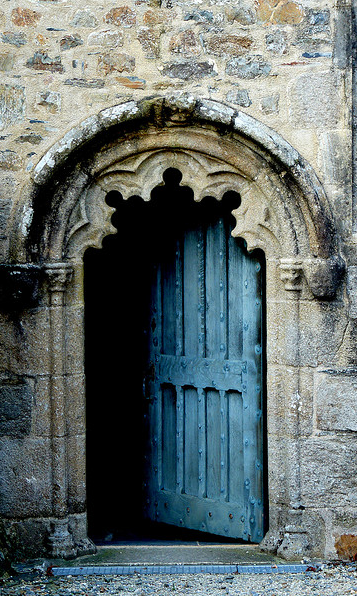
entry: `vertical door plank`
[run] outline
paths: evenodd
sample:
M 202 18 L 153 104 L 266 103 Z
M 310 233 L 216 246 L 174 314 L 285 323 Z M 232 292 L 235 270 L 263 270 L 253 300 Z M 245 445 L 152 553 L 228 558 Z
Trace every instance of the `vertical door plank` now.
M 176 491 L 176 468 L 177 462 L 176 439 L 176 428 L 177 424 L 176 419 L 176 389 L 171 385 L 164 385 L 162 388 L 162 469 L 162 488 Z
M 244 479 L 243 450 L 243 413 L 242 396 L 239 392 L 230 391 L 228 394 L 228 428 L 229 440 L 228 444 L 229 460 L 229 500 L 242 506 L 243 504 L 243 483 Z
M 243 330 L 244 334 L 243 353 L 243 359 L 247 361 L 247 386 L 243 396 L 244 422 L 244 471 L 246 516 L 249 518 L 250 534 L 254 533 L 256 524 L 255 505 L 260 497 L 261 489 L 257 484 L 256 466 L 260 447 L 257 442 L 257 426 L 259 422 L 257 415 L 260 405 L 260 387 L 258 382 L 257 371 L 260 365 L 261 338 L 260 311 L 257 307 L 256 302 L 259 296 L 259 279 L 255 259 L 245 259 L 243 269 Z
M 183 334 L 183 266 L 182 243 L 179 237 L 176 242 L 176 256 L 175 279 L 175 289 L 176 331 L 176 339 L 175 354 L 179 356 L 183 354 L 184 339 Z
M 184 307 L 184 352 L 186 356 L 194 357 L 202 354 L 204 347 L 203 339 L 204 327 L 204 306 L 202 302 L 204 282 L 204 247 L 201 229 L 196 230 L 188 230 L 185 234 L 185 239 L 183 253 Z M 184 479 L 185 493 L 197 496 L 202 490 L 203 475 L 202 464 L 202 458 L 199 453 L 202 443 L 202 434 L 206 433 L 202 425 L 202 407 L 199 414 L 198 401 L 199 397 L 197 389 L 191 388 L 191 379 L 188 378 L 185 390 L 185 405 L 184 466 Z
M 219 391 L 220 407 L 220 466 L 221 470 L 220 487 L 220 500 L 228 500 L 228 461 L 229 463 L 228 453 L 228 413 L 227 393 L 221 390 Z
M 165 255 L 163 255 L 162 270 L 162 350 L 164 354 L 172 355 L 176 355 L 176 275 L 175 271 L 176 257 L 176 245 L 170 243 L 165 249 Z
M 163 430 L 161 422 L 162 420 L 162 389 L 160 385 L 157 385 L 156 394 L 154 400 L 154 420 L 156 421 L 153 436 L 153 444 L 156 455 L 155 463 L 154 468 L 154 473 L 156 477 L 156 484 L 159 490 L 162 486 L 162 461 L 163 457 L 162 448 L 162 436 Z
M 200 296 L 198 282 L 198 264 L 199 260 L 197 231 L 186 231 L 185 236 L 183 255 L 183 271 L 184 303 L 184 355 L 194 357 L 198 355 L 198 340 L 200 331 L 199 324 L 198 310 L 200 302 Z
M 228 237 L 228 313 L 229 317 L 228 330 L 228 357 L 232 359 L 241 359 L 243 348 L 243 329 L 242 300 L 243 289 L 242 282 L 242 275 L 243 261 L 245 257 L 239 244 L 236 238 Z
M 176 406 L 176 452 L 177 456 L 176 471 L 176 493 L 181 494 L 184 490 L 184 389 L 180 386 L 176 386 L 176 393 L 177 397 Z
M 254 532 L 253 538 L 256 542 L 262 539 L 264 530 L 263 521 L 263 505 L 264 501 L 263 490 L 263 420 L 262 415 L 263 405 L 262 401 L 263 397 L 263 336 L 262 327 L 263 323 L 262 318 L 262 299 L 263 295 L 262 288 L 262 279 L 261 264 L 258 259 L 254 259 L 251 264 L 254 268 L 256 287 L 256 293 L 254 303 L 255 327 L 256 331 L 254 352 L 255 352 L 256 377 L 255 380 L 255 414 L 256 452 L 255 475 L 255 485 L 254 522 Z
M 220 412 L 220 400 L 219 391 L 208 389 L 207 392 L 207 497 L 211 499 L 219 499 L 221 494 L 220 492 L 221 488 L 221 452 L 220 429 L 220 421 L 221 417 Z
M 198 295 L 198 346 L 197 355 L 204 357 L 206 354 L 206 347 L 205 343 L 206 339 L 206 306 L 205 287 L 206 283 L 205 274 L 205 262 L 206 256 L 204 231 L 201 225 L 197 228 L 197 259 L 198 269 L 197 271 Z
M 176 239 L 176 256 L 175 279 L 176 330 L 176 341 L 175 352 L 177 356 L 183 355 L 184 345 L 183 309 L 184 305 L 183 300 L 183 256 L 182 237 Z M 181 386 L 176 386 L 176 393 L 177 397 L 176 406 L 176 431 L 175 435 L 176 441 L 176 460 L 175 464 L 176 484 L 175 489 L 178 494 L 182 493 L 184 489 L 184 390 Z
M 204 499 L 207 495 L 206 478 L 206 447 L 207 443 L 206 414 L 206 391 L 198 387 L 197 391 L 198 401 L 198 476 L 198 496 Z
M 220 335 L 220 343 L 219 350 L 220 358 L 223 359 L 228 358 L 228 319 L 229 313 L 228 313 L 227 290 L 228 292 L 227 283 L 227 242 L 225 221 L 222 217 L 219 221 L 219 235 L 220 239 L 219 260 L 219 303 L 220 311 L 219 315 Z
M 231 390 L 228 394 L 228 433 L 229 437 L 228 444 L 229 469 L 228 476 L 228 489 L 229 501 L 237 504 L 240 510 L 245 512 L 240 519 L 242 536 L 247 540 L 248 534 L 248 524 L 247 513 L 244 509 L 244 483 L 245 479 L 244 472 L 244 415 L 242 394 Z M 228 358 L 233 359 L 244 359 L 243 352 L 243 278 L 243 261 L 247 258 L 243 251 L 241 246 L 237 239 L 232 237 L 229 232 L 227 241 L 228 249 L 227 261 L 228 279 L 227 283 L 228 289 Z M 244 529 L 246 533 L 243 535 Z
M 204 232 L 200 224 L 197 230 L 197 262 L 198 266 L 197 273 L 198 295 L 198 307 L 197 311 L 198 317 L 198 337 L 197 356 L 205 357 L 206 350 L 206 307 L 205 286 L 206 282 L 205 275 L 205 257 L 206 259 Z M 205 498 L 207 493 L 207 439 L 206 416 L 206 393 L 203 389 L 197 388 L 198 410 L 198 494 L 201 498 Z
M 219 219 L 216 223 L 208 225 L 206 235 L 206 356 L 212 358 L 219 358 L 224 359 L 226 355 L 226 344 L 227 340 L 226 333 L 227 318 L 226 299 L 226 243 L 223 219 Z
M 184 442 L 184 471 L 185 493 L 192 495 L 198 495 L 199 456 L 198 451 L 198 410 L 197 406 L 198 402 L 197 395 L 197 390 L 193 388 L 187 387 L 185 389 L 185 414 L 184 419 L 185 423 Z

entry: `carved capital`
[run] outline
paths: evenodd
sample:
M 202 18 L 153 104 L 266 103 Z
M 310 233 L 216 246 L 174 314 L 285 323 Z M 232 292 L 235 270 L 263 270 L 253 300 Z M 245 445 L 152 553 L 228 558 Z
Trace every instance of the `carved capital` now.
M 280 267 L 280 277 L 284 284 L 286 291 L 302 291 L 302 281 L 303 265 L 301 260 L 292 258 L 287 258 L 285 259 L 281 259 L 279 269 Z
M 73 268 L 70 264 L 66 263 L 50 263 L 45 266 L 45 271 L 49 284 L 49 288 L 51 292 L 64 292 L 73 274 Z

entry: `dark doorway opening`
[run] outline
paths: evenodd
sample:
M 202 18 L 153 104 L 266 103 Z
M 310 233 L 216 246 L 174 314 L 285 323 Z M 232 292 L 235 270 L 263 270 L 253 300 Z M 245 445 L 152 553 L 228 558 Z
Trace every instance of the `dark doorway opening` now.
M 154 263 L 171 249 L 182 229 L 195 226 L 205 218 L 211 221 L 223 212 L 228 213 L 239 206 L 239 194 L 228 191 L 221 201 L 208 197 L 199 203 L 194 202 L 191 188 L 178 186 L 182 176 L 178 170 L 170 169 L 164 173 L 164 185 L 154 189 L 150 202 L 145 202 L 139 197 L 132 197 L 125 202 L 117 192 L 108 193 L 107 203 L 116 208 L 112 220 L 119 233 L 104 238 L 102 250 L 88 249 L 84 256 L 85 300 L 85 359 L 87 410 L 87 483 L 89 536 L 96 542 L 109 541 L 158 539 L 176 540 L 226 541 L 224 538 L 145 520 L 143 512 L 146 438 L 145 421 L 146 408 L 143 397 L 143 371 L 146 362 L 147 332 L 150 316 L 151 271 Z M 231 226 L 233 230 L 235 219 L 231 216 Z

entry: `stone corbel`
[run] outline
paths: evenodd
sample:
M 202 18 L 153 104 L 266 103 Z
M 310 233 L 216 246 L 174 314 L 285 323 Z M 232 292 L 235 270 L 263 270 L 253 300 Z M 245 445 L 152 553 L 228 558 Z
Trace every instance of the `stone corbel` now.
M 325 259 L 319 258 L 310 258 L 304 260 L 303 268 L 305 277 L 310 288 L 315 297 L 329 299 L 334 297 L 344 273 L 345 269 L 345 264 L 341 257 L 336 256 Z
M 22 311 L 36 306 L 38 302 L 39 290 L 42 272 L 40 266 L 30 264 L 0 264 L 0 308 L 5 311 L 14 313 Z

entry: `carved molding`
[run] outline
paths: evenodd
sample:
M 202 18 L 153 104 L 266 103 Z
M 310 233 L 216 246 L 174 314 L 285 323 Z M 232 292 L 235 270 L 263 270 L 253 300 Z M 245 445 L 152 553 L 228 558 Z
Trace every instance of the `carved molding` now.
M 187 170 L 182 183 L 191 185 L 198 201 L 203 190 L 219 198 L 226 186 L 225 176 L 235 174 L 239 187 L 243 180 L 254 181 L 268 199 L 281 229 L 275 230 L 278 243 L 287 245 L 275 257 L 290 256 L 298 254 L 328 259 L 338 252 L 336 233 L 330 208 L 323 188 L 312 168 L 278 133 L 257 120 L 220 102 L 179 92 L 166 97 L 148 97 L 138 101 L 131 101 L 107 108 L 79 123 L 50 148 L 34 169 L 32 183 L 11 215 L 10 253 L 12 262 L 27 262 L 29 255 L 36 259 L 39 252 L 44 260 L 59 260 L 67 257 L 76 258 L 69 233 L 78 237 L 79 226 L 83 233 L 86 223 L 92 226 L 93 214 L 87 215 L 85 201 L 77 206 L 77 230 L 74 224 L 74 211 L 72 215 L 72 226 L 68 226 L 68 216 L 82 192 L 75 181 L 86 171 L 92 181 L 102 177 L 105 192 L 111 176 L 125 197 L 138 191 L 136 181 L 130 190 L 130 185 L 140 169 L 149 175 L 140 174 L 141 182 L 150 182 L 141 186 L 140 193 L 147 201 L 152 187 L 161 182 L 161 172 L 150 171 L 152 156 L 157 152 L 176 157 L 176 167 L 180 167 L 180 156 L 191 151 L 191 164 L 197 159 L 196 169 Z M 262 245 L 260 233 L 269 235 L 270 226 L 260 225 L 259 233 L 253 233 L 246 226 L 245 235 L 250 234 L 249 244 Z M 89 245 L 100 245 L 101 233 L 97 228 Z M 49 188 L 71 190 L 55 198 L 56 192 L 49 192 Z M 203 183 L 199 164 L 202 159 L 206 162 Z M 54 203 L 63 202 L 63 209 L 53 212 Z M 211 159 L 215 162 L 213 176 L 207 166 Z M 34 213 L 34 205 L 41 205 L 41 214 Z M 131 133 L 125 126 L 131 122 Z M 215 167 L 220 161 L 221 169 Z M 136 161 L 136 167 L 129 166 Z
M 236 225 L 232 232 L 232 236 L 243 238 L 246 242 L 249 251 L 259 248 L 267 252 L 271 252 L 277 249 L 279 245 L 279 229 L 273 211 L 270 206 L 266 197 L 260 191 L 254 183 L 246 184 L 241 193 L 241 203 L 240 207 L 232 212 L 236 220 Z
M 121 193 L 124 199 L 137 195 L 142 197 L 144 201 L 149 201 L 153 188 L 163 185 L 163 173 L 170 168 L 177 168 L 182 174 L 181 186 L 189 186 L 193 191 L 195 200 L 199 201 L 206 196 L 211 196 L 219 200 L 226 191 L 234 189 L 239 192 L 241 185 L 247 177 L 237 169 L 220 160 L 198 152 L 183 150 L 163 150 L 159 151 L 149 151 L 126 159 L 103 171 L 97 182 L 105 191 L 116 190 Z
M 73 209 L 67 225 L 63 250 L 64 257 L 75 260 L 81 259 L 85 250 L 90 246 L 100 248 L 103 240 L 105 236 L 116 233 L 116 229 L 111 222 L 111 218 L 115 210 L 105 202 L 107 192 L 102 189 L 99 185 L 95 184 L 81 194 Z
M 111 222 L 111 218 L 115 209 L 107 205 L 105 200 L 108 192 L 117 190 L 126 201 L 133 196 L 140 196 L 146 201 L 150 200 L 152 191 L 155 187 L 164 185 L 163 175 L 165 171 L 170 168 L 178 169 L 182 174 L 181 187 L 189 186 L 193 191 L 195 200 L 199 201 L 208 195 L 220 200 L 227 191 L 245 192 L 249 184 L 245 176 L 236 169 L 221 161 L 197 152 L 181 151 L 157 151 L 136 155 L 112 166 L 103 171 L 96 182 L 82 194 L 73 209 L 67 227 L 64 254 L 66 258 L 80 258 L 87 246 L 101 247 L 103 238 L 109 234 L 117 233 Z
M 232 212 L 237 222 L 231 235 L 245 239 L 249 251 L 260 248 L 268 255 L 285 255 L 280 262 L 280 276 L 287 291 L 302 291 L 304 275 L 313 294 L 319 298 L 331 297 L 335 293 L 343 271 L 343 262 L 336 258 L 325 259 L 319 258 L 314 259 L 305 254 L 295 258 L 291 253 L 297 251 L 296 226 L 302 222 L 298 219 L 294 224 L 294 217 L 300 217 L 292 211 L 287 212 L 287 202 L 279 201 L 278 191 L 270 180 L 263 192 L 263 185 L 267 174 L 263 168 L 254 180 L 232 165 L 198 151 L 178 149 L 145 151 L 114 163 L 101 171 L 94 183 L 80 195 L 71 212 L 66 228 L 63 257 L 72 260 L 79 260 L 88 246 L 100 248 L 104 237 L 117 232 L 111 222 L 111 218 L 115 209 L 106 204 L 106 193 L 115 190 L 127 201 L 133 196 L 140 196 L 146 201 L 150 200 L 152 191 L 155 187 L 164 185 L 164 174 L 167 169 L 174 168 L 180 171 L 182 175 L 180 187 L 189 186 L 193 191 L 195 200 L 200 202 L 206 195 L 221 200 L 225 192 L 233 190 L 241 196 L 241 205 Z M 301 227 L 300 250 L 308 250 L 306 231 Z
M 74 259 L 80 258 L 87 247 L 92 246 L 100 248 L 105 235 L 117 233 L 111 222 L 114 209 L 106 204 L 106 194 L 111 191 L 118 191 L 126 201 L 133 196 L 140 196 L 146 201 L 150 200 L 152 190 L 156 187 L 164 185 L 163 174 L 169 168 L 177 169 L 182 173 L 181 187 L 188 186 L 193 190 L 195 200 L 199 201 L 208 196 L 221 200 L 225 193 L 233 190 L 241 196 L 241 205 L 232 212 L 236 220 L 236 225 L 231 234 L 235 237 L 241 237 L 247 242 L 248 250 L 260 248 L 267 252 L 284 252 L 281 247 L 281 241 L 288 242 L 290 231 L 281 234 L 276 215 L 267 198 L 255 182 L 238 169 L 220 160 L 199 152 L 178 150 L 162 150 L 142 153 L 121 161 L 102 171 L 96 182 L 80 196 L 71 213 L 65 235 L 66 240 L 63 257 Z
M 163 175 L 167 168 L 177 168 L 182 174 L 181 186 L 190 186 L 197 202 L 210 195 L 220 201 L 225 192 L 233 190 L 241 195 L 241 205 L 233 212 L 237 223 L 231 235 L 245 239 L 249 250 L 262 249 L 269 259 L 285 259 L 280 272 L 289 291 L 301 290 L 302 280 L 301 266 L 288 267 L 286 259 L 293 259 L 296 254 L 303 262 L 302 270 L 313 294 L 321 298 L 330 297 L 334 294 L 341 276 L 342 264 L 335 256 L 337 249 L 328 204 L 323 190 L 309 165 L 273 131 L 254 120 L 241 115 L 234 119 L 234 114 L 218 102 L 198 101 L 191 96 L 190 109 L 177 98 L 170 100 L 162 98 L 141 104 L 134 102 L 107 110 L 99 115 L 95 127 L 91 118 L 54 150 L 59 160 L 69 152 L 69 140 L 80 144 L 90 131 L 108 130 L 120 122 L 141 118 L 138 128 L 130 132 L 116 129 L 115 138 L 109 135 L 106 144 L 96 144 L 85 156 L 83 167 L 78 162 L 65 183 L 55 179 L 52 186 L 58 190 L 53 203 L 61 206 L 50 219 L 52 226 L 46 226 L 43 239 L 35 235 L 41 227 L 38 221 L 28 244 L 29 254 L 37 255 L 40 246 L 46 261 L 81 261 L 84 251 L 91 246 L 100 248 L 104 237 L 117 232 L 110 221 L 115 210 L 106 204 L 106 194 L 114 189 L 126 200 L 135 195 L 149 202 L 153 188 L 164 184 Z M 36 184 L 50 175 L 49 156 L 36 171 Z M 229 135 L 219 134 L 213 127 L 213 122 L 223 122 L 232 129 Z M 13 246 L 15 251 L 22 244 L 14 239 Z M 87 180 L 82 181 L 84 170 Z

